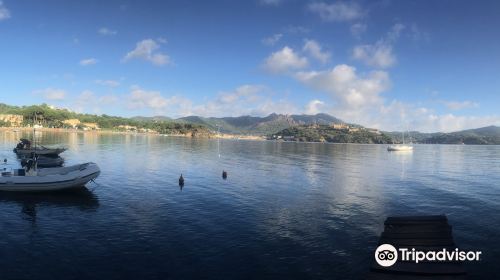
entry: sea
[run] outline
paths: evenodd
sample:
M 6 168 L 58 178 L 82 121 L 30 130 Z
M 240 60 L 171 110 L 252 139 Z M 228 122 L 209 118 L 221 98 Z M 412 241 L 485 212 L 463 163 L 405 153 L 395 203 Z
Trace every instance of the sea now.
M 95 162 L 101 167 L 101 174 L 95 181 L 78 190 L 54 193 L 14 193 L 0 192 L 0 279 L 364 279 L 369 271 L 385 219 L 389 216 L 408 215 L 447 215 L 457 247 L 466 250 L 482 251 L 481 261 L 463 263 L 471 279 L 489 279 L 500 272 L 500 146 L 450 145 L 414 145 L 414 152 L 388 152 L 385 145 L 338 144 L 206 139 L 138 134 L 120 134 L 93 132 L 35 132 L 3 130 L 0 134 L 0 157 L 7 160 L 2 168 L 19 168 L 19 162 L 12 150 L 20 138 L 36 139 L 37 145 L 63 146 L 69 149 L 62 154 L 66 166 L 86 162 Z M 185 179 L 184 187 L 179 187 L 178 178 L 182 174 Z M 227 171 L 228 178 L 222 179 L 222 171 Z

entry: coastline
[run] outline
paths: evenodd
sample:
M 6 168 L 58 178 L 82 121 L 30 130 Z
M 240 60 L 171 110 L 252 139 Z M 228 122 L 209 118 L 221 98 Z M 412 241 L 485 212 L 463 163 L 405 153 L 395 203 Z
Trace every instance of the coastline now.
M 148 132 L 126 131 L 112 130 L 108 129 L 90 130 L 86 130 L 63 128 L 37 128 L 36 131 L 49 132 L 81 133 L 100 134 L 108 134 L 131 135 L 152 135 L 161 136 L 176 137 L 197 138 L 216 139 L 245 140 L 263 141 L 267 139 L 264 136 L 250 135 L 222 134 L 211 134 L 213 135 L 201 134 L 193 135 L 193 133 L 179 134 L 161 134 L 157 132 Z M 30 127 L 0 127 L 0 131 L 8 131 L 12 132 L 29 131 L 30 133 L 34 129 Z

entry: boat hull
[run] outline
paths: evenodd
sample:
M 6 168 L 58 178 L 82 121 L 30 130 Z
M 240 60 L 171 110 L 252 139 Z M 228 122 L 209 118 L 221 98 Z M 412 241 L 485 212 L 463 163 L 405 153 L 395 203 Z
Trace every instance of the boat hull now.
M 389 151 L 413 151 L 413 147 L 411 146 L 390 146 L 386 149 Z
M 39 155 L 50 156 L 57 156 L 66 150 L 62 148 L 50 149 L 22 149 L 14 148 L 14 152 L 19 155 L 30 155 L 33 153 L 35 153 Z
M 79 188 L 83 186 L 100 175 L 100 168 L 94 163 L 87 163 L 68 167 L 42 169 L 38 171 L 40 175 L 38 176 L 4 176 L 0 177 L 0 191 L 33 192 L 37 192 L 56 191 L 75 188 Z

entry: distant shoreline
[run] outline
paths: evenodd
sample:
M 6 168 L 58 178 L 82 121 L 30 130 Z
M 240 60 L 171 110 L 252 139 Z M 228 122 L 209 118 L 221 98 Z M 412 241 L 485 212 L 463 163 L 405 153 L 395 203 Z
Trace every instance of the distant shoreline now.
M 72 129 L 62 128 L 39 128 L 35 131 L 55 132 L 72 133 L 101 134 L 137 135 L 157 136 L 168 137 L 177 137 L 201 139 L 214 139 L 237 140 L 262 141 L 266 141 L 278 143 L 307 143 L 330 144 L 348 144 L 371 145 L 388 145 L 383 143 L 365 143 L 343 142 L 332 142 L 310 141 L 306 141 L 275 139 L 269 139 L 265 136 L 249 135 L 227 134 L 223 133 L 219 134 L 215 133 L 210 135 L 202 134 L 193 136 L 191 133 L 183 134 L 162 134 L 155 132 L 118 131 L 109 129 L 91 130 Z M 0 127 L 0 131 L 7 132 L 16 132 L 25 131 L 32 132 L 34 128 L 26 127 Z M 459 146 L 465 144 L 457 143 L 415 143 L 413 144 L 426 145 L 452 145 Z M 488 144 L 470 143 L 464 145 L 490 146 L 494 146 L 499 144 Z
M 80 133 L 108 134 L 135 135 L 154 135 L 158 136 L 179 137 L 206 139 L 212 139 L 214 138 L 240 140 L 250 140 L 263 141 L 267 139 L 264 136 L 248 135 L 224 134 L 215 134 L 208 136 L 204 135 L 194 136 L 190 133 L 184 134 L 162 134 L 155 132 L 147 132 L 125 131 L 112 130 L 108 129 L 92 130 L 70 129 L 66 128 L 37 128 L 36 131 L 49 132 L 64 132 L 69 133 L 73 132 Z M 20 131 L 33 131 L 33 128 L 29 127 L 0 127 L 0 131 L 9 131 L 13 132 Z

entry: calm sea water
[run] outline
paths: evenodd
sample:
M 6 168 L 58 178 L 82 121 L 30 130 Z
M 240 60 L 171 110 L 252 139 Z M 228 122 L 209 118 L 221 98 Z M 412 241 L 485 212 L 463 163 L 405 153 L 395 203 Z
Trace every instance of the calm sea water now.
M 291 143 L 225 140 L 218 145 L 217 140 L 207 140 L 156 136 L 68 133 L 36 133 L 37 140 L 45 144 L 62 144 L 70 149 L 62 155 L 68 164 L 90 161 L 98 163 L 103 171 L 96 184 L 90 183 L 86 189 L 72 193 L 27 195 L 0 193 L 0 278 L 5 279 L 331 279 L 362 279 L 368 271 L 384 219 L 390 215 L 447 214 L 452 225 L 455 239 L 460 248 L 483 251 L 483 261 L 465 265 L 472 279 L 488 279 L 497 274 L 500 261 L 500 146 L 416 145 L 414 153 L 388 153 L 383 145 Z M 0 156 L 7 159 L 11 166 L 17 165 L 12 149 L 23 133 L 0 132 Z M 177 179 L 182 172 L 186 181 L 184 188 L 179 188 Z M 222 169 L 230 174 L 226 181 L 221 178 Z

